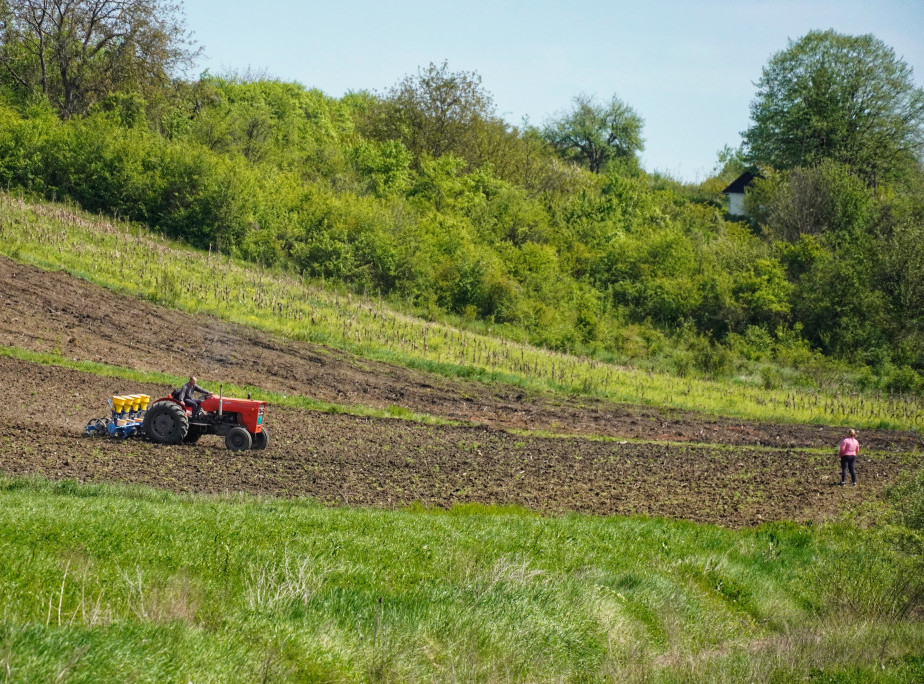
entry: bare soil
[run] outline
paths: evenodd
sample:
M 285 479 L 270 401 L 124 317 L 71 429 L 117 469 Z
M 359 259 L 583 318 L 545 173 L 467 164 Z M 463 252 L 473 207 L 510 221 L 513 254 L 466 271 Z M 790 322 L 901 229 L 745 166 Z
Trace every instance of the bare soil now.
M 543 512 L 634 513 L 742 526 L 773 520 L 823 521 L 862 501 L 874 497 L 904 469 L 917 466 L 920 437 L 912 432 L 864 431 L 860 438 L 869 455 L 859 461 L 860 488 L 840 488 L 835 448 L 841 428 L 751 422 L 576 398 L 564 400 L 515 388 L 452 380 L 353 357 L 338 350 L 282 339 L 208 317 L 188 315 L 106 290 L 63 273 L 42 271 L 0 257 L 0 344 L 155 371 L 198 374 L 201 383 L 234 382 L 341 403 L 386 407 L 393 405 L 469 423 L 460 427 L 422 425 L 394 419 L 363 418 L 272 406 L 267 421 L 272 441 L 267 451 L 228 452 L 218 437 L 206 437 L 194 446 L 160 447 L 137 439 L 117 440 L 84 436 L 86 420 L 106 414 L 105 399 L 116 393 L 166 394 L 170 387 L 138 384 L 0 357 L 0 376 L 7 400 L 0 404 L 0 471 L 88 481 L 135 482 L 187 493 L 240 491 L 281 496 L 312 496 L 325 503 L 398 507 L 414 503 L 443 507 L 466 502 L 520 505 Z M 509 428 L 556 431 L 578 436 L 559 438 L 514 435 Z M 810 447 L 830 447 L 824 454 L 804 450 Z

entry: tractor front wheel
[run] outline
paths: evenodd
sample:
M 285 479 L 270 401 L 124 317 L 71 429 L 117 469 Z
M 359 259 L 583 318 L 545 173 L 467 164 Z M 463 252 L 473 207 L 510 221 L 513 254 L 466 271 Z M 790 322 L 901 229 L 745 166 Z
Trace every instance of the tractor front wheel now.
M 252 439 L 250 433 L 244 428 L 239 426 L 231 429 L 228 433 L 225 438 L 226 447 L 232 451 L 242 451 L 250 449 L 252 445 Z
M 179 444 L 186 436 L 189 430 L 188 418 L 184 409 L 179 405 L 169 401 L 160 401 L 154 403 L 146 412 L 143 423 L 143 429 L 146 436 L 152 441 L 159 444 Z
M 252 439 L 252 448 L 255 450 L 263 450 L 269 445 L 269 436 L 267 431 L 264 427 L 262 430 L 254 435 Z

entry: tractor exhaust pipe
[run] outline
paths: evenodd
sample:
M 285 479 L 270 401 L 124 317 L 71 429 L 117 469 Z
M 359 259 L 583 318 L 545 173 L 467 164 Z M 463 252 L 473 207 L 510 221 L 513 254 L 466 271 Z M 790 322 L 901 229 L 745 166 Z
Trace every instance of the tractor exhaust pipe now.
M 218 416 L 222 418 L 223 412 L 223 385 L 220 385 L 219 398 Z

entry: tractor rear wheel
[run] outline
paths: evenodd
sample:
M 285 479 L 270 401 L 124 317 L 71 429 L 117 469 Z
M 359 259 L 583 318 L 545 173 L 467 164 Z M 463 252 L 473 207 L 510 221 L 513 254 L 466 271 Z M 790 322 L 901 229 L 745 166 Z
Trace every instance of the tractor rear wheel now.
M 143 423 L 143 429 L 148 439 L 159 444 L 178 444 L 183 441 L 189 430 L 188 417 L 183 407 L 170 401 L 160 401 L 154 403 L 146 412 Z
M 259 432 L 252 436 L 252 448 L 255 450 L 263 450 L 269 445 L 269 436 L 267 430 L 264 428 Z
M 232 451 L 242 451 L 250 449 L 252 445 L 252 439 L 250 433 L 243 427 L 238 426 L 232 428 L 228 433 L 225 438 L 226 447 Z

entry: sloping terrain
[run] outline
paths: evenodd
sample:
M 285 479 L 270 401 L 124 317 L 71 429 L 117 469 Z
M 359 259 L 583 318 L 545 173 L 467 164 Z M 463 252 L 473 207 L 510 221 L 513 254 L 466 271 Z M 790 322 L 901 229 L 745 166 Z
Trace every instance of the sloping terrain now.
M 136 369 L 195 375 L 207 385 L 222 382 L 258 386 L 270 391 L 304 395 L 341 404 L 359 404 L 380 408 L 396 405 L 424 414 L 499 427 L 649 440 L 801 448 L 829 448 L 843 438 L 843 428 L 745 421 L 641 406 L 620 405 L 585 397 L 566 400 L 511 387 L 448 379 L 350 355 L 342 351 L 284 339 L 207 316 L 194 316 L 116 293 L 60 272 L 47 272 L 0 257 L 0 344 L 38 351 L 57 351 L 69 358 L 104 362 Z M 867 449 L 908 451 L 923 445 L 919 436 L 913 432 L 864 430 L 863 443 Z
M 10 474 L 39 474 L 54 478 L 135 482 L 181 491 L 200 492 L 242 491 L 286 496 L 307 495 L 328 503 L 393 507 L 407 505 L 449 506 L 458 503 L 515 504 L 546 512 L 639 513 L 742 526 L 769 520 L 823 520 L 878 492 L 914 462 L 920 439 L 914 432 L 863 431 L 862 445 L 877 452 L 860 459 L 861 488 L 840 489 L 834 450 L 841 428 L 753 423 L 577 399 L 566 401 L 509 388 L 446 379 L 357 358 L 336 350 L 284 340 L 203 316 L 191 316 L 113 293 L 62 273 L 51 273 L 0 259 L 0 344 L 42 351 L 57 350 L 71 358 L 103 361 L 136 369 L 198 374 L 201 383 L 233 382 L 333 401 L 382 407 L 393 405 L 471 423 L 463 426 L 432 426 L 393 419 L 346 416 L 275 406 L 269 411 L 270 449 L 231 454 L 217 437 L 205 438 L 194 446 L 159 447 L 140 440 L 121 441 L 86 437 L 81 429 L 88 419 L 106 414 L 105 399 L 116 393 L 167 394 L 169 387 L 136 383 L 0 357 L 0 377 L 7 399 L 0 406 L 0 469 Z M 523 436 L 507 429 L 553 430 L 577 436 L 566 438 Z M 825 453 L 804 450 L 809 447 L 831 447 Z

